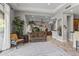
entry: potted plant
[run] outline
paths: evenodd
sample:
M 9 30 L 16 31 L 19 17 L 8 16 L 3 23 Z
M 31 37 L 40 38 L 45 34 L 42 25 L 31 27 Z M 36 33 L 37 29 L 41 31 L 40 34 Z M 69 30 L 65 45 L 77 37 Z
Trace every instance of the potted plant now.
M 37 27 L 33 27 L 32 31 L 35 32 L 40 32 L 41 30 Z
M 23 31 L 24 21 L 19 18 L 20 17 L 15 17 L 13 21 L 13 32 L 14 32 L 20 36 L 23 35 Z

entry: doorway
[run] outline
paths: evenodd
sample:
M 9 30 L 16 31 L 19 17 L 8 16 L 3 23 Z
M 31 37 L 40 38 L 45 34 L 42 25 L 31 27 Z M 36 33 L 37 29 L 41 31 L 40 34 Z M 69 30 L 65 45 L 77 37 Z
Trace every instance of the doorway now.
M 67 16 L 67 41 L 70 41 L 70 35 L 71 25 L 69 24 L 71 24 L 70 20 L 71 22 L 71 16 Z

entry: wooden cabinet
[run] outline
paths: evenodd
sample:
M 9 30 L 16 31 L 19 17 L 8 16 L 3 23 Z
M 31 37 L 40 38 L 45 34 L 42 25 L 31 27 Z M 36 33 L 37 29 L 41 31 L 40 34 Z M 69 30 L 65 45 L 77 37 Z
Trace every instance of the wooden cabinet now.
M 74 19 L 74 23 L 73 21 L 74 25 L 74 31 L 78 31 L 79 29 L 78 30 L 79 26 L 79 19 Z

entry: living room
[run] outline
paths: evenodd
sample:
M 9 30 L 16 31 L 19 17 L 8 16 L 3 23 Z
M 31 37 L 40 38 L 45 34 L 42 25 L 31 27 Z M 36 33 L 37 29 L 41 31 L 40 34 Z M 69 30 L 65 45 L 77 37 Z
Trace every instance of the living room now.
M 13 10 L 13 8 L 11 8 L 11 17 L 12 15 L 10 23 L 11 23 L 10 29 L 11 27 L 11 33 L 15 32 L 17 30 L 14 30 L 13 21 L 15 18 L 15 17 L 21 19 L 19 20 L 23 20 L 24 21 L 24 25 L 22 25 L 24 26 L 22 32 L 23 30 L 23 34 L 20 35 L 24 35 L 23 36 L 30 34 L 28 33 L 33 32 L 36 30 L 38 32 L 42 32 L 42 31 L 46 32 L 46 30 L 49 31 L 48 34 L 51 35 L 51 30 L 50 32 L 51 28 L 51 24 L 53 21 L 51 23 L 49 22 L 53 19 L 50 19 L 51 16 L 47 14 L 48 15 L 41 13 L 37 12 L 37 13 L 32 12 L 22 11 Z M 15 28 L 17 26 L 16 24 Z M 16 21 L 17 23 L 17 18 Z M 18 33 L 20 34 L 20 32 Z M 36 33 L 35 35 L 37 35 Z M 44 35 L 43 33 L 42 35 Z M 29 5 L 29 4 L 28 3 L 28 5 Z M 33 5 L 33 4 L 32 3 L 32 5 Z M 18 22 L 19 22 L 19 21 L 18 20 Z M 21 27 L 22 27 L 22 26 L 21 26 Z
M 13 53 L 14 53 L 14 55 L 20 55 L 21 53 L 22 55 L 69 55 L 68 52 L 70 53 L 70 55 L 73 55 L 73 54 L 76 55 L 76 50 L 72 50 L 72 47 L 74 47 L 74 45 L 75 45 L 75 48 L 76 48 L 76 43 L 75 44 L 76 40 L 75 41 L 73 41 L 72 33 L 73 34 L 73 20 L 72 19 L 74 19 L 73 15 L 74 16 L 72 13 L 72 11 L 71 10 L 74 9 L 74 7 L 77 8 L 79 4 L 75 4 L 74 2 L 72 5 L 71 3 L 68 4 L 67 3 L 20 3 L 18 4 L 18 3 L 8 3 L 8 4 L 1 4 L 1 6 L 5 6 L 5 7 L 3 7 L 5 9 L 3 10 L 2 16 L 4 12 L 5 18 L 4 20 L 6 19 L 6 21 L 5 22 L 6 24 L 5 24 L 6 26 L 5 26 L 5 29 L 7 29 L 7 30 L 3 31 L 4 33 L 6 33 L 5 38 L 7 38 L 7 40 L 5 39 L 3 40 L 2 47 L 1 47 L 1 51 L 7 50 L 5 50 L 10 48 L 10 49 L 13 49 L 14 52 L 12 52 L 12 54 L 9 54 L 9 55 L 13 55 Z M 17 51 L 23 51 L 24 53 L 21 52 L 15 53 L 15 52 L 17 52 Z M 74 30 L 78 30 L 78 26 L 77 25 L 74 26 L 75 27 L 77 26 L 77 29 Z M 70 51 L 72 51 L 72 52 L 69 52 L 69 49 L 67 49 L 69 47 L 70 48 Z M 64 50 L 68 50 L 67 54 Z M 35 52 L 36 51 L 36 54 L 33 54 L 32 52 Z M 57 51 L 58 53 L 55 53 L 54 50 Z M 53 46 L 52 45 L 55 45 L 56 46 L 56 48 Z M 27 50 L 27 52 L 24 52 L 24 50 Z M 3 19 L 3 17 L 1 16 L 2 18 L 1 19 Z M 70 21 L 68 21 L 68 18 Z M 11 50 L 8 51 L 11 52 Z M 14 50 L 17 50 L 17 51 L 14 51 Z M 68 22 L 70 22 L 69 24 Z M 70 32 L 68 32 L 69 30 Z M 74 44 L 72 44 L 74 42 Z M 23 48 L 21 48 L 22 46 Z M 24 47 L 25 49 L 23 49 Z M 34 51 L 32 49 L 34 49 Z M 41 49 L 43 49 L 42 51 Z M 5 54 L 5 52 L 3 54 Z M 42 52 L 44 52 L 43 54 Z M 4 10 L 5 10 L 5 13 Z M 64 50 L 63 50 L 64 47 Z M 22 50 L 19 50 L 22 49 Z M 53 51 L 53 54 L 52 51 Z M 63 52 L 63 53 L 60 53 Z M 61 11 L 61 10 L 63 10 Z M 76 17 L 76 15 L 75 16 Z M 69 26 L 67 27 L 67 26 Z M 52 42 L 50 43 L 50 42 Z M 31 47 L 31 49 L 30 48 Z M 35 47 L 33 48 L 33 47 Z M 48 49 L 50 49 L 48 50 Z M 49 52 L 51 52 L 49 53 Z M 75 54 L 74 53 L 75 52 Z M 77 6 L 77 7 L 76 6 Z M 2 10 L 2 9 L 1 10 Z M 7 11 L 6 11 L 7 10 Z M 75 11 L 75 10 L 74 11 Z M 78 16 L 78 15 L 77 16 Z M 75 18 L 76 19 L 76 18 Z M 2 22 L 2 21 L 1 21 Z M 66 22 L 67 22 L 67 23 Z M 68 24 L 67 24 L 68 23 Z M 3 26 L 4 27 L 4 26 Z M 71 32 L 71 33 L 70 33 Z M 68 35 L 68 36 L 67 36 Z M 27 47 L 26 47 L 27 46 Z M 74 48 L 73 48 L 74 49 Z M 60 51 L 61 50 L 61 51 Z M 7 53 L 7 52 L 6 52 Z M 28 52 L 28 53 L 27 53 Z M 40 52 L 41 52 L 41 53 Z M 73 52 L 73 53 L 72 52 Z M 47 53 L 47 54 L 46 54 Z M 78 55 L 79 55 L 79 54 Z

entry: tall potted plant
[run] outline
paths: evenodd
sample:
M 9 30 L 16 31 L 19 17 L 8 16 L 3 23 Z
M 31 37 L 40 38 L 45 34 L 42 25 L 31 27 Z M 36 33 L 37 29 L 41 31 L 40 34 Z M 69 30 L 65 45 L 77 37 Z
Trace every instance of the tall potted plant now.
M 15 17 L 13 21 L 13 32 L 14 32 L 19 35 L 21 35 L 19 36 L 23 35 L 23 29 L 24 21 L 19 18 L 20 17 Z

